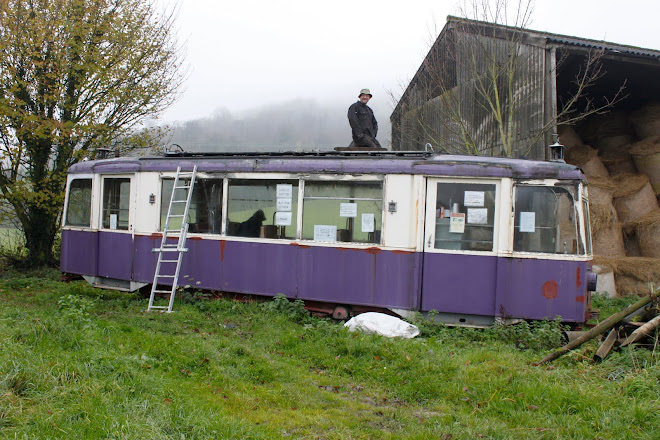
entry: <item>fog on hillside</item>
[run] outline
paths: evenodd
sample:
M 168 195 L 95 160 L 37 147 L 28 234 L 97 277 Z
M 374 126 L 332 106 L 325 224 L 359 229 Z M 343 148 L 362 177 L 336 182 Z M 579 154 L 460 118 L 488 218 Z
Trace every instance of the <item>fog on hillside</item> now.
M 347 109 L 352 102 L 321 106 L 316 101 L 297 100 L 289 102 L 271 105 L 239 113 L 233 113 L 226 109 L 218 110 L 211 117 L 174 123 L 171 142 L 180 145 L 184 150 L 209 152 L 224 151 L 325 151 L 348 146 L 351 141 L 351 133 L 347 118 Z M 382 145 L 389 148 L 390 140 L 389 108 L 384 105 L 382 109 L 372 106 L 379 124 L 378 138 Z

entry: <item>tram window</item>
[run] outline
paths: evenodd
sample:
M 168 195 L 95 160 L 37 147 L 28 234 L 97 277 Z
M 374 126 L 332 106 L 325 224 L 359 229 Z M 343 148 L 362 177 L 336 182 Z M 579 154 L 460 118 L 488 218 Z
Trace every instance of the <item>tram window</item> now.
M 227 216 L 227 235 L 234 236 L 269 238 L 278 239 L 295 239 L 297 231 L 298 180 L 267 180 L 245 179 L 231 179 L 229 182 Z
M 302 238 L 308 240 L 371 243 L 379 244 L 381 240 L 382 204 L 383 191 L 381 182 L 322 182 L 306 181 L 305 185 Z
M 90 227 L 92 183 L 92 179 L 76 179 L 71 181 L 69 189 L 68 201 L 66 213 L 66 226 L 75 226 Z
M 103 207 L 102 211 L 103 215 L 103 228 L 110 229 L 125 230 L 129 230 L 129 212 L 130 190 L 130 178 L 105 178 L 103 181 Z
M 195 182 L 188 212 L 189 231 L 193 233 L 204 233 L 221 234 L 223 179 L 201 178 Z M 174 179 L 162 179 L 160 222 L 160 230 L 164 229 L 166 219 L 173 188 Z M 180 229 L 182 217 L 172 217 L 167 229 Z M 179 203 L 172 206 L 172 214 L 183 215 L 185 208 L 185 204 Z M 185 189 L 178 189 L 176 195 L 176 200 L 183 200 L 187 197 Z M 179 185 L 187 184 L 185 180 L 180 181 Z
M 577 217 L 572 195 L 567 188 L 543 186 L 516 186 L 516 196 L 514 230 L 514 251 L 571 254 L 576 254 L 581 251 L 582 247 L 579 243 L 576 222 Z
M 435 249 L 489 251 L 493 250 L 496 186 L 492 184 L 452 183 L 437 183 L 435 239 Z

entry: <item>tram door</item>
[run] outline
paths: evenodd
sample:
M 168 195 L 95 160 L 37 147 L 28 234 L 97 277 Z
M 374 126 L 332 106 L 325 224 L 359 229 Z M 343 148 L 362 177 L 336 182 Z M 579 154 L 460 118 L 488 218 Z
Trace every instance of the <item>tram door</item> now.
M 497 263 L 496 252 L 497 226 L 500 186 L 500 180 L 470 179 L 450 179 L 428 178 L 427 183 L 422 291 L 422 310 L 464 315 L 482 315 L 493 316 L 495 312 L 496 275 Z
M 101 208 L 98 241 L 98 263 L 97 276 L 127 280 L 131 279 L 133 256 L 133 215 L 130 210 L 134 196 L 131 183 L 131 176 L 116 176 L 103 176 L 102 181 Z

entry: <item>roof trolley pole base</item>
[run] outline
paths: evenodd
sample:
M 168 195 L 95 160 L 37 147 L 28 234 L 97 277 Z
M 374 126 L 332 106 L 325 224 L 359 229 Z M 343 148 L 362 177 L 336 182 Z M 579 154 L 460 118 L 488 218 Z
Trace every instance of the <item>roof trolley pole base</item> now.
M 158 258 L 151 290 L 149 303 L 147 311 L 162 310 L 171 313 L 178 282 L 183 254 L 188 250 L 185 246 L 188 229 L 188 216 L 197 170 L 196 164 L 191 172 L 182 172 L 180 165 L 177 169 L 161 241 L 160 247 L 151 250 L 158 253 Z M 169 295 L 169 302 L 167 306 L 153 306 L 154 299 L 157 294 Z M 181 225 L 179 229 L 170 229 L 170 220 L 181 218 Z M 180 207 L 185 202 L 183 214 L 176 214 L 172 211 L 174 206 Z M 158 289 L 159 284 L 171 283 L 171 290 Z M 177 244 L 167 244 L 167 238 L 177 238 Z M 179 191 L 185 193 L 185 198 L 176 198 Z

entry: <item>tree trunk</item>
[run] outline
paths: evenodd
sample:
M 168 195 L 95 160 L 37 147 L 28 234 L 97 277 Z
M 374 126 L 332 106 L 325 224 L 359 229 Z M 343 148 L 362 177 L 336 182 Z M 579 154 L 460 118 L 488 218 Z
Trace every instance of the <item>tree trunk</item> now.
M 50 266 L 55 265 L 57 261 L 53 253 L 53 247 L 57 230 L 57 226 L 58 215 L 43 209 L 36 207 L 31 207 L 27 221 L 23 225 L 28 253 L 26 265 L 30 267 Z

